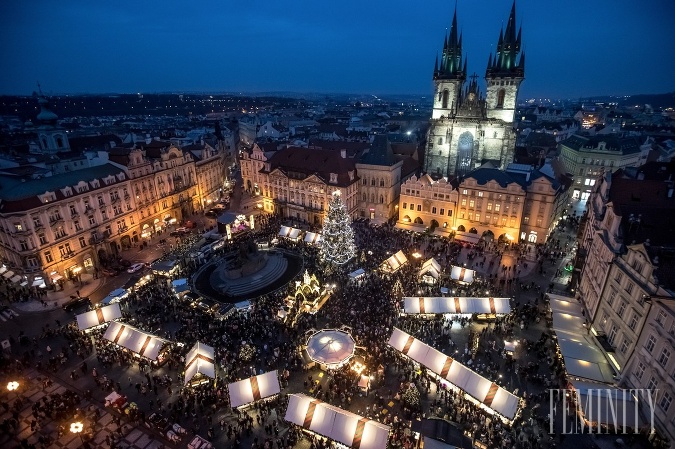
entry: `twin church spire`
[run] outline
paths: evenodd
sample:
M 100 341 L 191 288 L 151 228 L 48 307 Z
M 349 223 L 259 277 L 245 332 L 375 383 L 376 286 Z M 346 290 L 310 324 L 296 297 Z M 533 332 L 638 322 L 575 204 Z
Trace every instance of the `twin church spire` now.
M 514 0 L 505 31 L 501 29 L 495 55 L 490 54 L 486 71 L 486 78 L 509 76 L 524 77 L 525 54 L 521 52 L 521 28 L 516 29 L 516 6 Z M 467 75 L 467 58 L 462 56 L 462 33 L 458 38 L 457 12 L 456 5 L 449 34 L 446 33 L 443 44 L 443 49 L 440 61 L 437 55 L 434 70 L 434 80 L 449 79 L 465 80 Z

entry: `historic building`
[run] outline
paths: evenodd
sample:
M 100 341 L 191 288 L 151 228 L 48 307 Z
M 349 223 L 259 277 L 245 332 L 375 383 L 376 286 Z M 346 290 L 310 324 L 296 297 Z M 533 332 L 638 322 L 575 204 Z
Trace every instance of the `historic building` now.
M 612 172 L 618 169 L 626 167 L 638 167 L 646 163 L 648 154 L 652 145 L 641 146 L 639 140 L 635 137 L 625 137 L 609 135 L 592 137 L 575 135 L 559 143 L 559 157 L 563 164 L 568 175 L 574 179 L 574 184 L 571 190 L 571 198 L 585 200 L 589 197 L 598 178 L 606 171 Z
M 317 225 L 322 224 L 333 191 L 340 190 L 349 215 L 355 219 L 358 215 L 358 178 L 356 172 L 355 161 L 347 156 L 347 150 L 336 151 L 313 148 L 290 147 L 266 152 L 255 143 L 251 151 L 243 151 L 240 159 L 244 189 L 254 195 L 255 208 L 268 213 L 278 213 L 285 217 L 297 219 Z
M 383 223 L 396 216 L 399 206 L 399 196 L 402 183 L 413 174 L 418 167 L 417 161 L 409 157 L 402 157 L 395 154 L 386 136 L 378 134 L 374 140 L 369 150 L 359 160 L 356 164 L 357 173 L 362 182 L 359 188 L 359 215 L 363 218 L 368 218 L 374 223 Z
M 458 180 L 449 182 L 444 179 L 434 180 L 427 174 L 419 178 L 413 177 L 402 185 L 399 203 L 399 221 L 397 227 L 419 231 L 431 228 L 435 234 L 467 233 L 475 234 L 477 239 L 483 235 L 490 235 L 503 241 L 544 243 L 564 210 L 564 186 L 554 179 L 531 167 L 512 164 L 506 171 L 485 166 L 474 170 Z
M 462 51 L 462 35 L 458 35 L 457 15 L 455 11 L 449 35 L 444 40 L 441 58 L 436 60 L 433 77 L 435 87 L 433 111 L 428 134 L 424 170 L 434 178 L 445 177 L 449 179 L 457 175 L 463 175 L 490 160 L 496 167 L 503 168 L 513 160 L 516 136 L 513 127 L 517 95 L 524 76 L 525 56 L 521 52 L 521 31 L 517 28 L 514 2 L 505 30 L 501 29 L 495 55 L 490 54 L 485 76 L 487 90 L 485 96 L 480 92 L 477 75 L 472 75 L 467 86 L 467 63 Z
M 129 236 L 131 229 L 139 223 L 134 219 L 135 203 L 130 193 L 132 189 L 128 174 L 118 166 L 110 163 L 83 170 L 47 177 L 14 176 L 6 175 L 0 176 L 0 255 L 8 269 L 21 276 L 23 282 L 34 282 L 26 275 L 37 276 L 46 283 L 59 281 L 64 278 L 73 279 L 84 272 L 92 272 L 100 259 L 117 252 L 124 238 Z

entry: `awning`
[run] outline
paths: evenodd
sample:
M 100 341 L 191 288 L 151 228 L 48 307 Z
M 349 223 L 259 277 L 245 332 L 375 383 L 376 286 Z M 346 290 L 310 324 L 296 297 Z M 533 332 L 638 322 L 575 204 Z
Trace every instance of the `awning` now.
M 32 285 L 32 287 L 41 286 L 39 285 L 44 284 L 44 280 L 42 279 L 34 279 Z
M 230 407 L 236 407 L 260 400 L 273 395 L 280 393 L 280 387 L 277 372 L 276 370 L 229 384 L 228 388 L 230 399 Z
M 198 374 L 204 375 L 213 379 L 215 379 L 215 352 L 213 347 L 197 342 L 188 353 L 185 359 L 186 363 L 185 369 L 184 384 L 186 385 Z
M 14 276 L 14 272 L 10 270 L 11 271 L 6 271 L 3 275 L 4 278 L 8 279 Z
M 23 277 L 19 275 L 15 275 L 9 280 L 14 283 L 18 283 L 22 278 Z
M 310 358 L 316 362 L 333 368 L 337 368 L 347 362 L 353 355 L 355 348 L 355 343 L 352 337 L 345 331 L 333 329 L 325 329 L 315 333 L 308 338 L 306 350 Z
M 321 234 L 312 232 L 307 232 L 305 235 L 304 241 L 307 243 L 312 244 L 316 244 L 320 243 L 321 239 Z
M 51 281 L 54 282 L 58 281 L 64 278 L 63 277 L 62 275 L 56 274 L 51 277 Z
M 151 360 L 156 360 L 160 352 L 166 341 L 158 337 L 143 331 L 132 326 L 115 321 L 111 321 L 109 326 L 104 334 L 104 338 L 118 345 L 126 348 L 138 354 Z
M 578 405 L 583 415 L 584 419 L 592 423 L 604 424 L 613 426 L 615 423 L 621 430 L 625 427 L 636 430 L 642 427 L 644 422 L 638 411 L 639 400 L 634 397 L 629 389 L 619 389 L 602 384 L 578 381 L 572 381 L 578 401 Z
M 389 437 L 390 427 L 373 420 L 368 419 L 302 394 L 290 394 L 285 420 L 350 447 L 357 447 L 361 449 L 386 449 Z
M 510 420 L 513 420 L 517 413 L 519 405 L 518 397 L 465 366 L 459 362 L 409 335 L 398 328 L 395 328 L 389 340 L 389 345 L 424 366 L 491 409 Z
M 28 283 L 29 282 L 25 281 L 21 283 L 20 286 L 24 287 L 28 285 Z
M 128 294 L 126 290 L 124 289 L 118 288 L 120 289 L 116 289 L 111 292 L 103 299 L 101 303 L 105 305 L 107 305 L 113 303 L 118 302 L 122 299 Z
M 93 327 L 98 326 L 110 321 L 121 318 L 122 316 L 119 303 L 115 303 L 110 305 L 98 308 L 94 310 L 83 313 L 76 316 L 77 323 L 79 330 L 85 330 Z
M 476 243 L 480 240 L 480 236 L 477 234 L 475 234 L 467 232 L 456 231 L 454 239 L 474 244 Z
M 509 314 L 511 311 L 510 298 L 480 297 L 404 297 L 404 314 L 447 314 Z
M 394 227 L 398 229 L 415 232 L 423 232 L 427 229 L 424 225 L 420 225 L 412 223 L 398 222 L 397 222 Z

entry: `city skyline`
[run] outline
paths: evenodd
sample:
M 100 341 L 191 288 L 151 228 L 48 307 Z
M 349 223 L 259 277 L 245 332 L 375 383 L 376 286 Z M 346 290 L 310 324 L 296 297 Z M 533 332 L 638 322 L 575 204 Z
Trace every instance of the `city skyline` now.
M 2 3 L 0 11 L 5 23 L 1 29 L 3 72 L 0 76 L 0 94 L 30 95 L 40 81 L 46 93 L 219 92 L 287 92 L 409 94 L 431 95 L 434 58 L 441 52 L 444 34 L 451 24 L 454 2 L 428 1 L 423 8 L 406 8 L 398 4 L 342 2 L 338 6 L 321 4 L 285 5 L 261 1 L 257 5 L 205 3 L 194 6 L 172 2 L 135 4 L 125 1 L 112 4 L 93 4 L 77 1 L 68 3 L 35 2 L 28 8 L 22 3 Z M 570 98 L 598 95 L 625 95 L 672 92 L 673 83 L 668 74 L 675 70 L 675 51 L 661 43 L 672 42 L 675 32 L 667 23 L 675 7 L 665 0 L 655 0 L 646 6 L 627 1 L 583 3 L 579 1 L 551 4 L 522 0 L 517 2 L 517 24 L 523 28 L 523 48 L 527 62 L 520 98 Z M 464 54 L 468 57 L 468 72 L 483 77 L 489 54 L 494 52 L 501 27 L 505 25 L 512 4 L 511 0 L 485 0 L 480 4 L 457 1 L 458 26 L 463 35 Z

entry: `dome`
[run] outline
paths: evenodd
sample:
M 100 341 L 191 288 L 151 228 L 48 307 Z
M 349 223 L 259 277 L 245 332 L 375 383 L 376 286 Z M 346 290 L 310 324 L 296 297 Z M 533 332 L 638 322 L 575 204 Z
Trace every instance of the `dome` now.
M 58 117 L 54 112 L 49 109 L 49 101 L 43 97 L 38 98 L 38 103 L 40 104 L 41 110 L 37 117 L 38 121 L 45 123 L 55 123 Z

